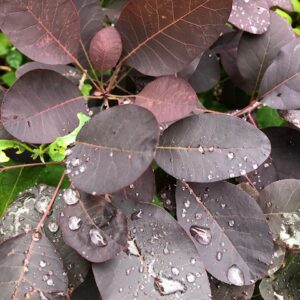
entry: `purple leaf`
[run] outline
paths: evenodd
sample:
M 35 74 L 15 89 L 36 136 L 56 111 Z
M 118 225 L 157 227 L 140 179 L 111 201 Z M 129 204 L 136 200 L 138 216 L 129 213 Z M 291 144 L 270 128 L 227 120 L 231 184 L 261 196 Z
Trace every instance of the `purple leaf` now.
M 169 174 L 179 179 L 194 182 L 213 182 L 244 175 L 254 170 L 268 158 L 271 150 L 270 143 L 267 137 L 259 130 L 253 127 L 248 123 L 238 118 L 225 115 L 200 114 L 200 115 L 188 117 L 173 124 L 163 132 L 157 149 L 156 160 L 160 167 Z
M 156 206 L 150 204 L 140 203 L 133 201 L 120 201 L 114 198 L 113 203 L 118 206 L 125 212 L 128 217 L 130 230 L 130 236 L 126 253 L 122 253 L 116 258 L 102 264 L 93 264 L 93 270 L 98 287 L 102 297 L 108 300 L 134 299 L 136 297 L 143 299 L 159 299 L 163 298 L 169 300 L 178 298 L 183 299 L 198 299 L 200 294 L 202 299 L 208 299 L 210 292 L 208 280 L 204 267 L 191 240 L 189 239 L 184 231 L 178 224 L 167 212 Z
M 159 123 L 165 123 L 180 119 L 189 115 L 197 106 L 198 98 L 195 92 L 188 82 L 180 78 L 177 78 L 173 76 L 164 76 L 166 77 L 161 77 L 147 84 L 143 90 L 136 96 L 135 103 L 136 104 L 150 110 L 157 119 Z
M 253 198 L 234 185 L 224 182 L 212 184 L 177 184 L 176 197 L 177 216 L 179 224 L 182 226 L 193 240 L 207 271 L 220 281 L 238 286 L 249 285 L 264 277 L 268 270 L 273 252 L 273 243 L 266 220 L 260 208 Z
M 120 35 L 116 28 L 112 27 L 106 27 L 98 32 L 93 38 L 90 45 L 89 52 L 91 60 L 94 65 L 99 71 L 103 72 L 114 67 L 117 63 L 121 56 L 122 52 L 122 43 Z
M 0 10 L 4 12 L 1 29 L 8 37 L 17 48 L 30 58 L 36 61 L 47 64 L 65 64 L 76 61 L 76 57 L 80 42 L 80 20 L 78 12 L 72 0 L 57 0 L 45 1 L 27 0 L 23 1 L 15 0 L 2 0 L 0 6 Z
M 140 0 L 138 1 L 129 1 L 124 8 L 116 25 L 122 37 L 124 50 L 124 55 L 123 60 L 130 66 L 145 74 L 154 76 L 169 75 L 173 74 L 181 70 L 204 51 L 209 48 L 218 37 L 223 30 L 231 10 L 232 0 L 221 0 L 217 1 L 209 0 L 199 0 L 195 1 L 185 0 L 175 0 L 171 2 L 167 0 L 149 3 L 147 0 Z
M 61 75 L 53 71 L 47 70 L 36 70 L 27 73 L 19 79 L 16 82 L 6 93 L 2 106 L 2 120 L 4 126 L 8 132 L 20 140 L 29 143 L 52 143 L 57 137 L 66 135 L 78 126 L 78 122 L 77 113 L 86 111 L 84 99 L 77 87 L 70 81 Z
M 293 7 L 291 1 L 292 0 L 266 0 L 266 1 L 270 8 L 276 6 L 288 11 L 293 11 Z
M 153 159 L 155 150 L 158 140 L 159 130 L 158 125 L 153 115 L 148 111 L 143 108 L 133 105 L 123 105 L 111 108 L 96 115 L 81 131 L 76 142 L 71 154 L 66 162 L 70 178 L 74 185 L 85 192 L 97 194 L 113 193 L 129 185 L 135 181 L 146 171 Z
M 280 111 L 280 115 L 294 128 L 299 130 L 300 128 L 300 110 L 289 110 L 287 111 Z

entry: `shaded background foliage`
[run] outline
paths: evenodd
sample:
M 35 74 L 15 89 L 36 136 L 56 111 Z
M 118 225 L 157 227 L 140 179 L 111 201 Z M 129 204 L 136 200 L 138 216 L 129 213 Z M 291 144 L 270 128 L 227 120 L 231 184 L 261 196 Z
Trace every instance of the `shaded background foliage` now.
M 160 1 L 155 3 L 143 0 L 59 0 L 29 1 L 3 0 L 0 4 L 0 89 L 1 114 L 0 135 L 0 264 L 5 271 L 0 277 L 0 297 L 7 299 L 164 299 L 299 299 L 300 199 L 300 2 L 285 0 Z

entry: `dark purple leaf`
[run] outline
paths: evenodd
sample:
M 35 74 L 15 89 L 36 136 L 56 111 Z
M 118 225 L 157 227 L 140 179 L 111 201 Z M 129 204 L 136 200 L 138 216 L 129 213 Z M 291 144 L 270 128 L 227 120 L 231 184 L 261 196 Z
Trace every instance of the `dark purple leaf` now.
M 10 135 L 4 127 L 2 123 L 1 112 L 0 110 L 0 139 L 13 139 L 13 136 Z M 2 104 L 4 96 L 4 91 L 3 93 L 0 89 L 0 107 Z
M 169 174 L 177 178 L 193 182 L 213 182 L 244 175 L 255 169 L 267 159 L 271 150 L 270 143 L 266 136 L 259 130 L 253 127 L 248 123 L 238 118 L 224 115 L 216 115 L 200 114 L 200 115 L 188 117 L 173 124 L 163 132 L 157 150 L 156 159 L 159 166 Z
M 271 65 L 269 66 L 264 75 L 260 86 L 259 95 L 263 102 L 273 108 L 289 110 L 292 109 L 300 109 L 300 39 L 297 38 L 292 41 L 283 47 L 281 49 L 277 57 Z
M 78 70 L 73 67 L 65 65 L 49 65 L 36 62 L 29 62 L 19 68 L 16 72 L 16 78 L 18 79 L 25 74 L 31 71 L 40 69 L 45 70 L 51 70 L 61 74 L 62 75 L 73 82 L 73 83 L 78 85 L 81 77 L 82 76 Z
M 232 285 L 229 285 L 217 280 L 212 277 L 210 277 L 210 284 L 212 292 L 212 299 L 215 300 L 220 300 L 218 299 L 227 300 L 251 300 L 254 292 L 255 285 L 252 285 L 240 287 Z
M 80 19 L 80 30 L 81 42 L 82 44 L 80 48 L 77 56 L 80 62 L 85 66 L 89 65 L 87 60 L 86 55 L 82 47 L 83 46 L 87 54 L 92 39 L 97 32 L 102 28 L 104 16 L 104 13 L 100 5 L 99 0 L 73 0 L 78 10 Z
M 300 242 L 299 238 L 300 230 L 300 180 L 290 179 L 277 181 L 269 185 L 262 190 L 260 194 L 259 204 L 267 217 L 273 237 L 279 244 L 283 244 L 290 249 L 300 249 Z
M 168 75 L 173 74 L 181 70 L 204 51 L 210 47 L 212 43 L 216 40 L 222 31 L 230 13 L 232 0 L 222 0 L 218 1 L 208 0 L 199 0 L 195 1 L 185 0 L 175 0 L 171 2 L 166 0 L 150 3 L 146 0 L 130 1 L 124 8 L 116 25 L 122 37 L 124 49 L 124 56 L 123 60 L 129 65 L 144 74 L 155 76 Z
M 19 79 L 16 82 L 8 91 L 5 96 L 2 106 L 2 122 L 7 131 L 20 140 L 30 143 L 49 143 L 54 141 L 57 137 L 66 135 L 71 131 L 78 126 L 78 122 L 77 113 L 86 111 L 84 99 L 76 86 L 70 81 L 61 75 L 53 71 L 47 70 L 36 70 L 27 73 Z
M 300 159 L 299 155 L 300 151 L 300 132 L 289 128 L 269 128 L 264 130 L 264 133 L 267 135 L 271 142 L 272 150 L 270 157 L 265 163 L 256 170 L 248 175 L 250 179 L 256 187 L 259 190 L 263 188 L 273 182 L 277 181 L 277 180 L 294 178 L 295 179 L 300 179 Z
M 179 72 L 178 71 L 177 76 L 182 78 L 186 80 L 188 80 L 193 74 L 196 70 L 198 65 L 199 65 L 201 58 L 203 54 L 202 54 L 197 57 L 188 65 Z
M 119 192 L 117 194 L 118 197 L 124 199 L 124 200 L 129 199 L 135 200 L 137 201 L 151 203 L 154 195 L 155 193 L 155 177 L 151 167 L 149 167 L 136 181 L 127 187 L 123 189 Z
M 19 195 L 9 207 L 0 222 L 1 231 L 0 234 L 0 242 L 4 241 L 35 228 L 39 222 L 56 188 L 43 185 L 37 185 L 25 191 Z M 55 201 L 51 212 L 45 222 L 44 231 L 47 237 L 54 246 L 56 250 L 62 258 L 64 266 L 68 276 L 70 288 L 75 288 L 81 284 L 89 270 L 90 264 L 85 260 L 74 250 L 65 244 L 62 238 L 60 229 L 58 225 L 58 219 L 62 210 L 66 205 L 64 199 L 64 195 L 67 190 L 63 191 L 61 190 Z
M 267 31 L 270 24 L 270 19 L 269 6 L 265 0 L 233 0 L 232 11 L 229 20 L 233 25 L 242 30 L 249 32 L 253 34 L 261 34 Z
M 64 299 L 67 292 L 67 279 L 61 259 L 57 254 L 55 248 L 45 236 L 38 232 L 31 231 L 26 234 L 22 234 L 8 240 L 0 244 L 0 259 L 1 271 L 0 275 L 1 291 L 1 295 L 2 299 L 44 299 Z
M 276 57 L 281 47 L 293 40 L 295 36 L 290 25 L 280 16 L 276 12 L 271 12 L 270 26 L 267 32 L 261 35 L 254 35 L 244 32 L 239 44 L 237 56 L 237 66 L 242 75 L 245 80 L 245 88 L 254 95 L 259 87 L 262 78 L 266 70 Z
M 300 110 L 290 110 L 288 111 L 281 111 L 280 114 L 290 125 L 296 129 L 300 130 Z
M 238 286 L 249 285 L 264 277 L 268 270 L 273 252 L 273 243 L 266 220 L 260 208 L 257 204 L 255 200 L 239 188 L 229 183 L 223 182 L 212 184 L 182 184 L 178 183 L 176 193 L 177 218 L 179 223 L 186 231 L 193 240 L 207 271 L 220 281 Z
M 158 125 L 153 115 L 148 111 L 143 108 L 133 105 L 123 105 L 111 108 L 96 115 L 81 131 L 76 142 L 71 154 L 66 162 L 71 180 L 76 187 L 88 193 L 97 194 L 113 193 L 131 184 L 139 178 L 146 170 L 149 166 L 153 158 L 158 139 L 159 131 Z
M 122 43 L 120 35 L 116 28 L 112 27 L 106 27 L 96 33 L 91 42 L 89 50 L 89 54 L 92 62 L 98 70 L 103 72 L 114 67 L 117 63 L 121 56 L 122 52 Z
M 286 248 L 283 246 L 275 243 L 274 246 L 274 252 L 272 257 L 272 261 L 270 267 L 268 271 L 268 275 L 271 276 L 274 274 L 284 265 L 285 261 Z
M 196 92 L 200 93 L 208 91 L 216 85 L 220 78 L 220 67 L 218 58 L 213 50 L 207 50 L 203 54 L 199 63 L 195 71 L 189 79 L 189 82 Z
M 106 201 L 104 197 L 93 196 L 82 193 L 78 195 L 77 202 L 71 201 L 64 209 L 59 220 L 63 238 L 65 242 L 79 253 L 83 257 L 89 261 L 94 262 L 103 262 L 111 259 L 118 255 L 127 245 L 127 238 L 128 232 L 126 216 L 122 212 Z
M 8 37 L 17 48 L 30 58 L 36 61 L 47 64 L 65 64 L 76 61 L 76 55 L 80 45 L 80 20 L 77 9 L 72 0 L 59 0 L 43 1 L 27 0 L 23 1 L 17 0 L 3 0 L 0 5 L 0 9 L 5 15 L 2 22 L 1 29 Z
M 173 76 L 164 76 L 166 77 L 161 77 L 147 84 L 143 90 L 136 96 L 135 103 L 150 110 L 157 119 L 159 123 L 171 122 L 187 116 L 197 107 L 198 98 L 195 92 L 188 82 L 180 78 L 177 78 Z
M 118 201 L 118 199 L 114 199 L 114 204 L 118 205 L 125 212 L 128 217 L 130 229 L 130 235 L 127 253 L 123 253 L 113 260 L 100 264 L 94 264 L 93 269 L 97 285 L 103 299 L 111 300 L 132 299 L 136 298 L 145 299 L 183 299 L 209 299 L 210 290 L 207 275 L 193 244 L 184 231 L 172 217 L 165 211 L 160 208 L 150 204 L 140 203 L 133 201 Z

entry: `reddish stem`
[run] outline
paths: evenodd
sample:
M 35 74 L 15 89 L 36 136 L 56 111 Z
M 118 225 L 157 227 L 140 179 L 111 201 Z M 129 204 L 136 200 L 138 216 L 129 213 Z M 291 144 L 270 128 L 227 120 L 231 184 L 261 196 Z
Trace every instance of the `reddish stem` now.
M 6 167 L 0 168 L 0 172 L 3 171 L 4 171 L 12 169 L 28 167 L 40 166 L 49 165 L 59 165 L 64 163 L 62 162 L 49 162 L 45 163 L 40 163 L 24 164 L 16 165 L 12 166 L 8 166 Z

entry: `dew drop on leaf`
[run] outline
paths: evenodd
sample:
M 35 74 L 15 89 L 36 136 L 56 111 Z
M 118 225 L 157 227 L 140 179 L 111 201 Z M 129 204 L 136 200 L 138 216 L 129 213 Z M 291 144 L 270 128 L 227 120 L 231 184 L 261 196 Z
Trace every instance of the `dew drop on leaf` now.
M 194 274 L 192 273 L 188 273 L 186 277 L 186 278 L 189 283 L 193 283 L 194 282 L 196 278 Z
M 59 227 L 57 223 L 55 222 L 49 222 L 48 227 L 49 231 L 53 233 L 56 233 L 58 231 Z
M 67 205 L 73 205 L 77 203 L 78 203 L 80 197 L 79 192 L 72 189 L 67 189 L 64 191 L 63 198 L 64 200 Z
M 211 241 L 212 238 L 211 229 L 202 227 L 194 225 L 190 227 L 190 233 L 195 240 L 199 243 L 203 245 L 208 245 Z
M 35 207 L 36 211 L 37 211 L 42 214 L 44 214 L 47 209 L 49 203 L 51 199 L 49 198 L 51 197 L 45 196 L 41 196 L 41 198 L 36 200 L 34 207 Z
M 232 265 L 228 270 L 227 275 L 229 282 L 237 286 L 243 286 L 245 282 L 243 273 L 236 265 Z
M 106 240 L 101 233 L 99 229 L 95 228 L 92 228 L 89 232 L 90 238 L 92 243 L 97 246 L 101 247 L 105 247 L 107 245 L 107 241 Z
M 162 296 L 169 295 L 179 292 L 184 293 L 187 289 L 185 285 L 181 282 L 177 280 L 171 279 L 173 278 L 168 278 L 161 275 L 157 277 L 156 277 L 154 281 L 154 285 L 156 289 Z
M 79 229 L 81 225 L 82 221 L 81 219 L 75 216 L 72 216 L 69 218 L 69 222 L 68 223 L 69 229 L 74 231 Z
M 131 215 L 131 220 L 133 221 L 138 220 L 142 218 L 142 214 L 143 214 L 142 210 L 138 210 L 140 211 L 133 212 Z

